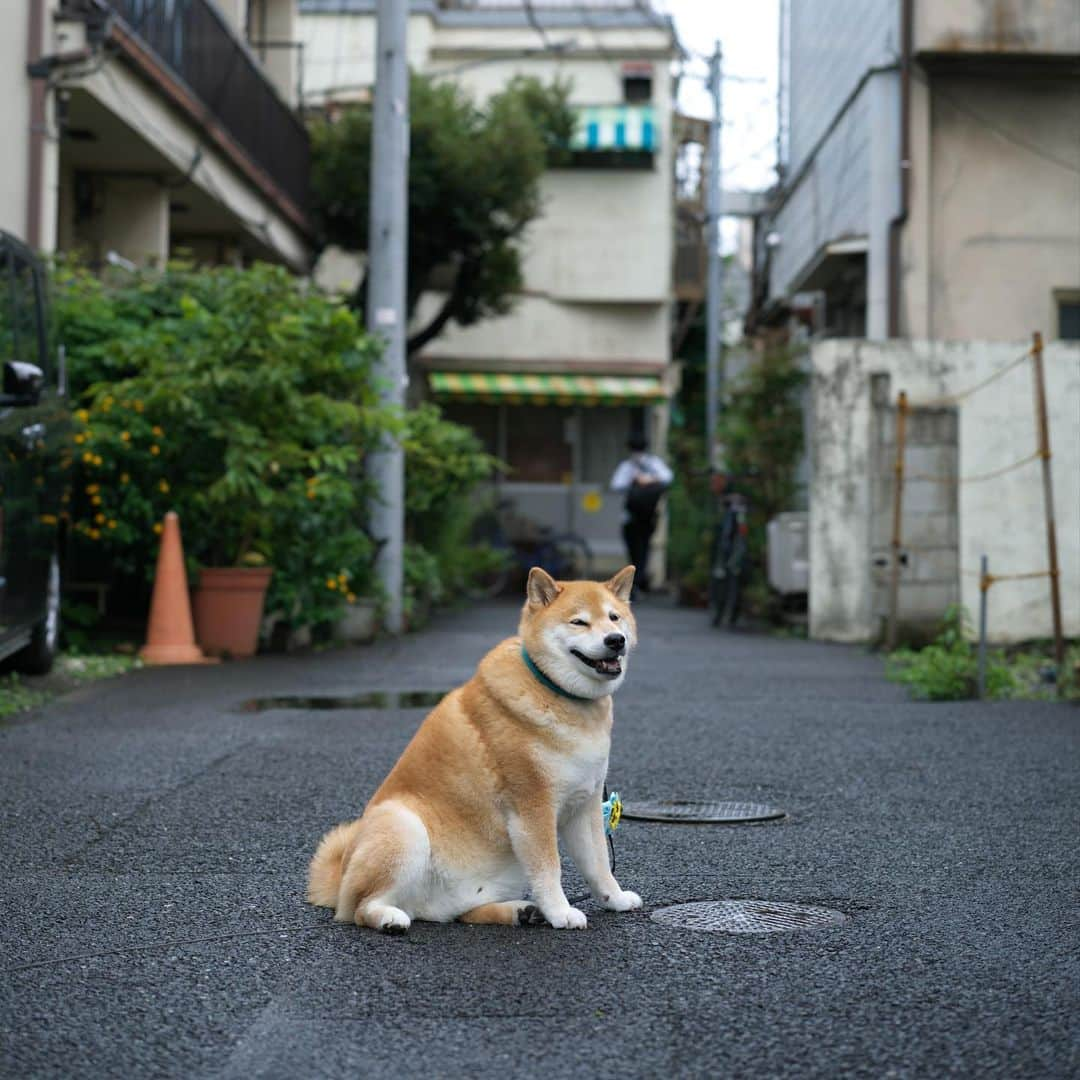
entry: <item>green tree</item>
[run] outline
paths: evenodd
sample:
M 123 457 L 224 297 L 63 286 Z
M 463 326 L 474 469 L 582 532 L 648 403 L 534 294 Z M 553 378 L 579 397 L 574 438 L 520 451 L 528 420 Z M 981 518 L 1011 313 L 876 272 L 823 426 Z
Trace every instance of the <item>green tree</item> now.
M 541 213 L 540 178 L 547 164 L 556 164 L 565 157 L 575 121 L 567 102 L 569 87 L 561 82 L 547 87 L 534 78 L 518 78 L 480 107 L 457 86 L 415 75 L 411 77 L 409 193 L 408 305 L 411 315 L 422 292 L 436 288 L 446 296 L 437 314 L 408 340 L 409 353 L 415 353 L 453 321 L 463 326 L 507 312 L 522 284 L 520 243 L 526 227 Z M 315 216 L 325 241 L 353 251 L 367 250 L 372 115 L 370 106 L 359 106 L 312 125 L 312 179 Z M 367 282 L 362 282 L 353 303 L 363 305 Z

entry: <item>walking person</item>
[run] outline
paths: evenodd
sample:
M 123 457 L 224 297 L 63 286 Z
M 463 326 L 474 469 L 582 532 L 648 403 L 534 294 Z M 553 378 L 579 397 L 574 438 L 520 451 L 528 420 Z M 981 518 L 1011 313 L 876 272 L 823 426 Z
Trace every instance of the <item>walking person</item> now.
M 644 435 L 633 434 L 627 444 L 630 454 L 615 469 L 610 485 L 611 491 L 625 494 L 622 533 L 630 562 L 637 568 L 634 590 L 649 591 L 647 568 L 651 539 L 657 525 L 659 501 L 673 479 L 673 472 L 660 457 L 648 452 Z

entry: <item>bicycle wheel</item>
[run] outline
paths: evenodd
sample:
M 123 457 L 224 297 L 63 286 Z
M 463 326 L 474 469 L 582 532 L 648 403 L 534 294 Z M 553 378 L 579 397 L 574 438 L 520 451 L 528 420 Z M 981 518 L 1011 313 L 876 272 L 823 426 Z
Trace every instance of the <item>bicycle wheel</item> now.
M 581 580 L 590 578 L 592 571 L 592 555 L 588 543 L 578 534 L 567 533 L 552 537 L 544 546 L 544 561 L 551 565 L 543 565 L 545 570 L 558 580 Z

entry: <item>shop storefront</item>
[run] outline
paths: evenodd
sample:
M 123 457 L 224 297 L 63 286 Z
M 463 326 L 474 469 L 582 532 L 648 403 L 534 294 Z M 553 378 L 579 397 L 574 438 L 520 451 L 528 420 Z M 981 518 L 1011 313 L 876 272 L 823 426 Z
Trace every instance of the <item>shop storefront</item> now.
M 524 529 L 539 527 L 582 535 L 591 549 L 597 574 L 615 570 L 626 561 L 621 535 L 622 498 L 607 489 L 616 465 L 625 455 L 630 432 L 643 432 L 657 449 L 665 445 L 670 388 L 661 376 L 434 371 L 428 373 L 428 388 L 449 418 L 473 428 L 487 449 L 509 465 L 509 472 L 498 480 L 500 498 L 513 507 L 509 517 Z M 652 579 L 662 581 L 665 528 L 662 522 L 653 543 Z

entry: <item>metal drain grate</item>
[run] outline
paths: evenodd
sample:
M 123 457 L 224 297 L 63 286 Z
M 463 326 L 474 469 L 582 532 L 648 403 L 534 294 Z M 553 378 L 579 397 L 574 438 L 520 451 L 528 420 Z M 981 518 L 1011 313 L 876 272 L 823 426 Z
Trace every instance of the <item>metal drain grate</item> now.
M 652 920 L 663 925 L 699 931 L 744 934 L 786 932 L 839 926 L 847 922 L 848 918 L 845 914 L 831 909 L 780 902 L 745 900 L 725 900 L 681 904 L 656 910 L 651 916 Z
M 784 810 L 765 805 L 731 801 L 699 801 L 667 800 L 627 803 L 623 809 L 623 817 L 640 820 L 666 822 L 703 823 L 747 823 L 774 820 L 787 816 Z

